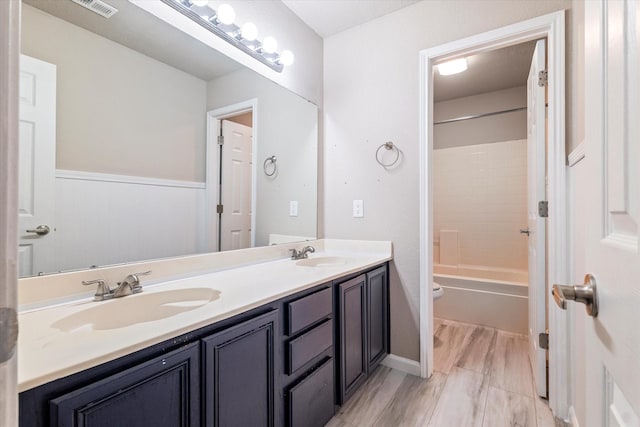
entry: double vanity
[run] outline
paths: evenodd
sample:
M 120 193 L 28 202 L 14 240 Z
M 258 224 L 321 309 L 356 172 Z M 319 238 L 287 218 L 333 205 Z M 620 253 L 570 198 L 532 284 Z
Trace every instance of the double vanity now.
M 20 316 L 19 361 L 20 419 L 21 426 L 255 426 L 323 426 L 389 352 L 389 317 L 388 262 L 392 257 L 391 242 L 318 240 L 301 244 L 290 244 L 149 262 L 66 274 L 50 285 L 67 294 L 67 301 L 59 294 L 54 305 L 38 297 L 37 289 L 46 284 L 46 278 L 29 278 Z M 143 292 L 95 303 L 81 283 L 127 272 L 152 270 L 150 276 L 138 276 Z M 310 244 L 316 250 L 306 258 L 292 260 L 287 252 Z M 186 274 L 189 265 L 202 267 L 195 274 Z

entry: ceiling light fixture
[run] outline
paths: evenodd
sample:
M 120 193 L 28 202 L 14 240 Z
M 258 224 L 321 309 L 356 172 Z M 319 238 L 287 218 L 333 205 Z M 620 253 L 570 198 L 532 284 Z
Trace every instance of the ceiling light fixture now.
M 449 75 L 456 74 L 465 71 L 467 68 L 467 62 L 465 58 L 460 58 L 454 60 L 448 61 L 437 65 L 439 74 L 444 76 Z
M 294 56 L 291 51 L 285 50 L 281 54 L 277 54 L 277 40 L 272 37 L 267 37 L 261 42 L 257 39 L 258 30 L 255 24 L 248 22 L 241 27 L 234 23 L 236 16 L 235 12 L 230 4 L 221 4 L 215 12 L 209 5 L 209 0 L 160 0 L 165 4 L 169 6 L 237 48 L 266 65 L 277 72 L 282 72 L 284 67 L 293 64 Z

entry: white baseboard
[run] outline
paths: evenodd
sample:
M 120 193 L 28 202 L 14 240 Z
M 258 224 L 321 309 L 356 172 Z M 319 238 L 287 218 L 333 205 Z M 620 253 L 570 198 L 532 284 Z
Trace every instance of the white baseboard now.
M 416 376 L 420 376 L 421 372 L 420 363 L 417 361 L 391 354 L 389 354 L 381 363 L 381 364 L 390 368 L 394 369 Z
M 579 422 L 573 406 L 570 406 L 569 411 L 569 420 L 571 427 L 579 427 Z

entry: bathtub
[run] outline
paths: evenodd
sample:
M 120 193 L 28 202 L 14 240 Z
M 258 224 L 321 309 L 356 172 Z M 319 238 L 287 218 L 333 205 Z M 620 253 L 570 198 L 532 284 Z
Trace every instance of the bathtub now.
M 434 264 L 434 275 L 433 280 L 441 285 L 444 290 L 444 296 L 434 302 L 434 313 L 435 317 L 491 327 L 520 334 L 528 334 L 528 275 L 526 271 L 470 266 L 453 266 Z

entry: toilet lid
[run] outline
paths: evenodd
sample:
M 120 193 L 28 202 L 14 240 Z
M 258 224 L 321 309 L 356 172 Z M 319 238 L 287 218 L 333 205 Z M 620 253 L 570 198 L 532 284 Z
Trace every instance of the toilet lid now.
M 441 287 L 441 285 L 434 281 L 432 282 L 433 286 L 434 291 L 435 290 L 439 290 Z

